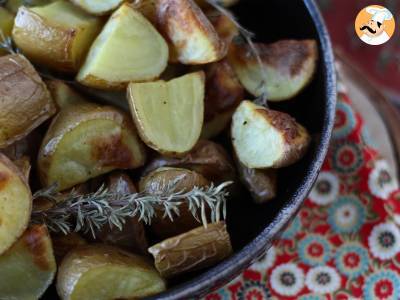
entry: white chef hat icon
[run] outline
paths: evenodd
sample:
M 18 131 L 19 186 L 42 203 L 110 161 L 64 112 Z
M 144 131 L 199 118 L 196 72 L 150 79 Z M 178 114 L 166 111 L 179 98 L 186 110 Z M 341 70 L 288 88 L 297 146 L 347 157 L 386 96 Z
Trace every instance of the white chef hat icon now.
M 368 13 L 372 15 L 372 17 L 371 19 L 376 22 L 383 24 L 385 20 L 391 20 L 393 17 L 392 13 L 387 9 L 385 8 L 367 7 L 366 10 Z

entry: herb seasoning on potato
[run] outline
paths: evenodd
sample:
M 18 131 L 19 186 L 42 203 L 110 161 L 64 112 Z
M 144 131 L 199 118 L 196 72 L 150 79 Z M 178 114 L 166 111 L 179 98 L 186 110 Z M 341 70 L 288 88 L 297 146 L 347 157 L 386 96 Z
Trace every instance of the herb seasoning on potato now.
M 281 186 L 278 169 L 294 164 L 305 156 L 312 139 L 307 129 L 285 112 L 270 109 L 268 101 L 287 101 L 287 105 L 312 81 L 318 57 L 315 40 L 283 40 L 272 44 L 252 43 L 249 34 L 227 9 L 238 0 L 140 0 L 130 2 L 118 0 L 7 0 L 0 3 L 0 299 L 32 299 L 93 300 L 138 299 L 163 293 L 185 274 L 209 268 L 229 257 L 240 246 L 231 241 L 232 202 L 245 187 L 257 205 L 266 205 L 278 195 Z M 240 205 L 249 204 L 249 199 L 242 197 Z M 50 293 L 56 290 L 59 298 Z

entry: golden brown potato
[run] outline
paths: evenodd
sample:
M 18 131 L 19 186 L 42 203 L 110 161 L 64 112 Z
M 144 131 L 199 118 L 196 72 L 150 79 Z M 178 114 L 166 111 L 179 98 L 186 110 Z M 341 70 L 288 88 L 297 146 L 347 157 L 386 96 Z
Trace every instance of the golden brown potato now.
M 244 97 L 244 90 L 236 76 L 232 68 L 226 60 L 222 60 L 222 61 L 209 65 L 206 70 L 206 85 L 205 104 L 204 123 L 202 133 L 202 138 L 207 139 L 215 137 L 223 131 L 229 124 L 233 113 Z
M 145 150 L 139 138 L 130 117 L 125 113 L 115 108 L 87 103 L 65 107 L 53 120 L 42 143 L 38 158 L 38 170 L 41 181 L 44 186 L 48 186 L 55 182 L 59 183 L 57 188 L 61 191 L 100 175 L 116 169 L 129 169 L 139 167 L 145 163 Z
M 202 175 L 210 181 L 216 184 L 219 184 L 225 181 L 233 180 L 235 177 L 235 169 L 228 154 L 222 146 L 211 141 L 204 140 L 200 140 L 192 150 L 184 156 L 180 158 L 174 158 L 159 156 L 154 157 L 146 166 L 143 175 L 146 175 L 158 168 L 165 167 L 175 167 L 187 169 L 194 171 Z
M 140 192 L 155 193 L 162 191 L 172 182 L 177 181 L 175 188 L 173 188 L 173 192 L 188 192 L 195 187 L 206 187 L 211 183 L 201 175 L 193 171 L 177 168 L 159 168 L 140 180 L 139 187 Z M 159 238 L 163 239 L 180 234 L 199 226 L 199 221 L 195 219 L 188 209 L 188 205 L 182 204 L 179 208 L 179 216 L 176 216 L 172 222 L 168 217 L 163 218 L 164 211 L 158 209 L 156 218 L 153 219 L 151 223 L 151 231 Z
M 124 0 L 71 0 L 75 5 L 81 8 L 87 12 L 94 15 L 105 15 L 110 13 L 118 7 Z
M 61 0 L 45 6 L 28 8 L 23 6 L 19 8 L 15 21 L 12 34 L 14 42 L 27 58 L 34 62 L 59 71 L 68 72 L 77 72 L 82 63 L 91 44 L 101 28 L 102 23 L 100 19 L 89 15 L 79 9 L 69 2 L 64 0 Z
M 51 240 L 45 225 L 33 225 L 24 232 L 24 233 L 12 247 L 0 256 L 0 299 L 39 299 L 52 282 L 56 272 L 56 266 Z
M 252 169 L 245 167 L 240 161 L 236 160 L 236 164 L 240 179 L 243 185 L 247 188 L 251 195 L 255 203 L 264 203 L 276 197 L 277 189 L 277 177 L 276 170 L 272 169 L 263 170 L 259 169 Z
M 159 152 L 173 156 L 181 156 L 192 149 L 200 137 L 203 122 L 204 106 L 204 72 L 195 72 L 174 79 L 167 82 L 160 80 L 160 81 L 144 83 L 131 83 L 128 88 L 128 99 L 135 124 L 142 139 L 148 146 Z
M 57 291 L 62 300 L 91 300 L 128 299 L 136 299 L 156 294 L 165 290 L 166 286 L 164 281 L 146 258 L 129 253 L 110 246 L 100 245 L 91 245 L 87 246 L 83 246 L 73 249 L 63 260 L 57 276 Z
M 287 114 L 262 107 L 246 100 L 239 105 L 232 118 L 231 136 L 235 152 L 238 158 L 246 167 L 258 169 L 275 168 L 285 167 L 294 163 L 303 157 L 307 150 L 310 142 L 310 137 L 306 129 Z
M 129 82 L 138 82 L 156 79 L 167 67 L 168 59 L 168 45 L 152 24 L 129 4 L 124 3 L 118 10 L 114 12 L 91 47 L 88 55 L 84 64 L 77 75 L 77 80 L 84 85 L 91 87 L 102 89 L 125 89 Z
M 86 240 L 79 235 L 78 233 L 74 232 L 64 235 L 64 234 L 52 236 L 52 242 L 54 250 L 54 254 L 58 264 L 59 264 L 64 257 L 73 249 L 79 246 L 82 246 L 87 244 Z
M 249 45 L 235 45 L 230 48 L 228 57 L 238 76 L 240 81 L 249 93 L 255 96 L 259 96 L 263 93 L 266 93 L 269 101 L 279 101 L 291 99 L 299 93 L 311 82 L 317 66 L 318 50 L 317 44 L 315 40 L 283 40 L 270 44 L 256 44 L 262 63 L 265 75 L 265 85 L 263 79 L 260 67 L 255 57 L 252 53 Z
M 52 79 L 45 82 L 49 90 L 51 95 L 59 110 L 69 105 L 74 104 L 80 103 L 85 101 L 85 99 L 64 82 L 60 80 L 54 79 Z
M 5 37 L 3 38 L 10 37 L 11 37 L 11 34 L 14 22 L 14 16 L 6 9 L 0 6 L 0 32 L 1 30 L 0 37 L 0 42 L 3 42 L 2 37 L 3 36 Z M 7 51 L 0 49 L 0 55 L 8 54 L 7 53 Z
M 232 249 L 229 235 L 224 222 L 208 224 L 207 228 L 202 226 L 180 235 L 165 240 L 149 248 L 149 252 L 155 257 L 155 265 L 157 269 L 163 277 L 168 278 L 184 273 L 208 267 L 226 258 L 232 253 Z
M 4 148 L 7 146 L 24 137 L 55 113 L 55 106 L 45 85 L 33 67 L 27 59 L 21 55 L 7 55 L 0 58 L 0 148 Z
M 55 2 L 55 0 L 11 0 L 7 0 L 5 5 L 7 9 L 13 13 L 14 14 L 16 14 L 18 10 L 21 6 L 30 6 L 28 7 L 41 6 L 46 5 L 50 3 Z
M 153 24 L 156 25 L 157 23 L 157 17 L 156 4 L 157 0 L 134 0 L 131 4 L 133 8 L 142 14 L 147 19 Z
M 115 226 L 111 228 L 108 226 L 103 227 L 101 231 L 95 235 L 97 240 L 103 243 L 116 246 L 134 253 L 145 255 L 147 252 L 148 244 L 143 223 L 139 221 L 138 217 L 134 217 L 132 218 L 126 218 L 126 222 L 123 226 L 121 230 Z M 106 186 L 110 191 L 122 194 L 133 193 L 137 192 L 136 188 L 127 174 L 120 172 L 114 172 L 108 176 Z
M 228 47 L 232 42 L 233 38 L 239 35 L 239 30 L 238 28 L 232 20 L 227 16 L 214 9 L 215 10 L 210 10 L 206 12 L 206 14 L 208 18 L 214 27 L 219 36 L 225 43 Z
M 13 162 L 16 166 L 19 169 L 26 180 L 28 183 L 31 169 L 31 165 L 29 157 L 25 156 L 22 157 L 16 160 L 13 160 Z
M 224 57 L 227 53 L 227 45 L 221 39 L 213 26 L 201 10 L 193 0 L 159 0 L 156 2 L 157 16 L 159 27 L 171 43 L 171 48 L 173 55 L 176 55 L 177 60 L 184 64 L 204 64 L 217 61 Z
M 10 247 L 21 235 L 27 227 L 30 219 L 32 204 L 32 197 L 30 189 L 25 177 L 17 167 L 4 155 L 0 153 L 0 224 L 0 255 Z

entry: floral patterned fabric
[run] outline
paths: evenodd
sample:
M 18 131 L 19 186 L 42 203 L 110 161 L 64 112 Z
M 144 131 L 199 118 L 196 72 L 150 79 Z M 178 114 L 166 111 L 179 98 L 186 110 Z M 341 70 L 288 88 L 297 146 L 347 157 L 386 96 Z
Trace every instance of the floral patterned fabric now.
M 344 91 L 339 91 L 335 127 L 331 144 L 325 163 L 313 189 L 298 215 L 286 230 L 279 241 L 266 253 L 265 258 L 252 266 L 232 282 L 223 288 L 206 296 L 204 300 L 220 300 L 235 299 L 242 300 L 287 299 L 316 300 L 321 299 L 400 299 L 400 192 L 397 180 L 386 162 L 374 148 L 362 119 L 358 113 L 353 110 L 351 101 Z

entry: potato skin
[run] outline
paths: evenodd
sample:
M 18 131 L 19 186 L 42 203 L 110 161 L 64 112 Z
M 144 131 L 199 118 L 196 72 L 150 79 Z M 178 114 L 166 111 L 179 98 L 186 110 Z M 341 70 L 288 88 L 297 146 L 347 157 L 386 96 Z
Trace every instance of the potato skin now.
M 138 274 L 147 274 L 151 275 L 152 279 L 157 281 L 152 283 L 156 293 L 165 290 L 165 282 L 161 279 L 149 260 L 146 258 L 132 254 L 111 246 L 97 244 L 82 246 L 76 248 L 69 252 L 60 265 L 57 277 L 57 291 L 62 300 L 70 299 L 80 279 L 84 274 L 101 267 L 107 273 L 107 267 L 115 268 L 110 270 L 112 272 L 117 272 L 115 269 L 119 267 L 123 267 L 134 268 L 138 270 Z M 149 296 L 151 295 L 139 295 L 136 297 L 142 297 Z
M 202 226 L 180 235 L 165 240 L 149 248 L 149 252 L 155 257 L 155 264 L 157 269 L 163 277 L 168 278 L 184 273 L 201 269 L 212 265 L 220 261 L 229 256 L 232 252 L 232 248 L 229 235 L 224 222 L 208 224 L 206 228 Z
M 193 149 L 182 158 L 175 158 L 165 157 L 160 155 L 153 158 L 146 166 L 142 175 L 146 175 L 158 168 L 163 167 L 175 167 L 187 169 L 194 171 L 202 175 L 214 184 L 218 184 L 235 178 L 235 169 L 231 159 L 228 154 L 222 146 L 214 142 L 206 140 L 200 140 Z
M 165 189 L 171 181 L 179 179 L 173 191 L 178 192 L 178 191 L 187 192 L 193 189 L 195 186 L 200 187 L 205 187 L 209 185 L 209 181 L 199 174 L 193 171 L 177 168 L 159 168 L 140 180 L 139 187 L 139 192 L 156 193 Z M 152 221 L 150 227 L 151 231 L 158 237 L 164 239 L 185 232 L 194 228 L 198 227 L 200 223 L 193 216 L 188 209 L 188 204 L 182 204 L 179 208 L 180 215 L 175 217 L 173 222 L 168 218 L 163 218 L 164 211 L 160 210 L 157 210 L 156 217 Z
M 85 245 L 87 244 L 86 240 L 79 235 L 78 233 L 74 232 L 73 232 L 66 235 L 62 234 L 60 235 L 56 235 L 52 236 L 52 240 L 54 252 L 58 265 L 62 260 L 70 251 L 76 247 L 80 246 Z
M 12 13 L 11 13 L 6 9 L 0 6 L 0 29 L 5 37 L 11 37 L 12 27 L 13 29 L 14 17 Z M 7 54 L 7 51 L 3 49 L 0 49 L 0 56 L 3 55 Z
M 0 58 L 0 97 L 1 101 L 0 106 L 0 148 L 4 148 L 27 135 L 33 130 L 57 112 L 55 106 L 45 85 L 38 74 L 28 60 L 23 55 L 7 55 Z

